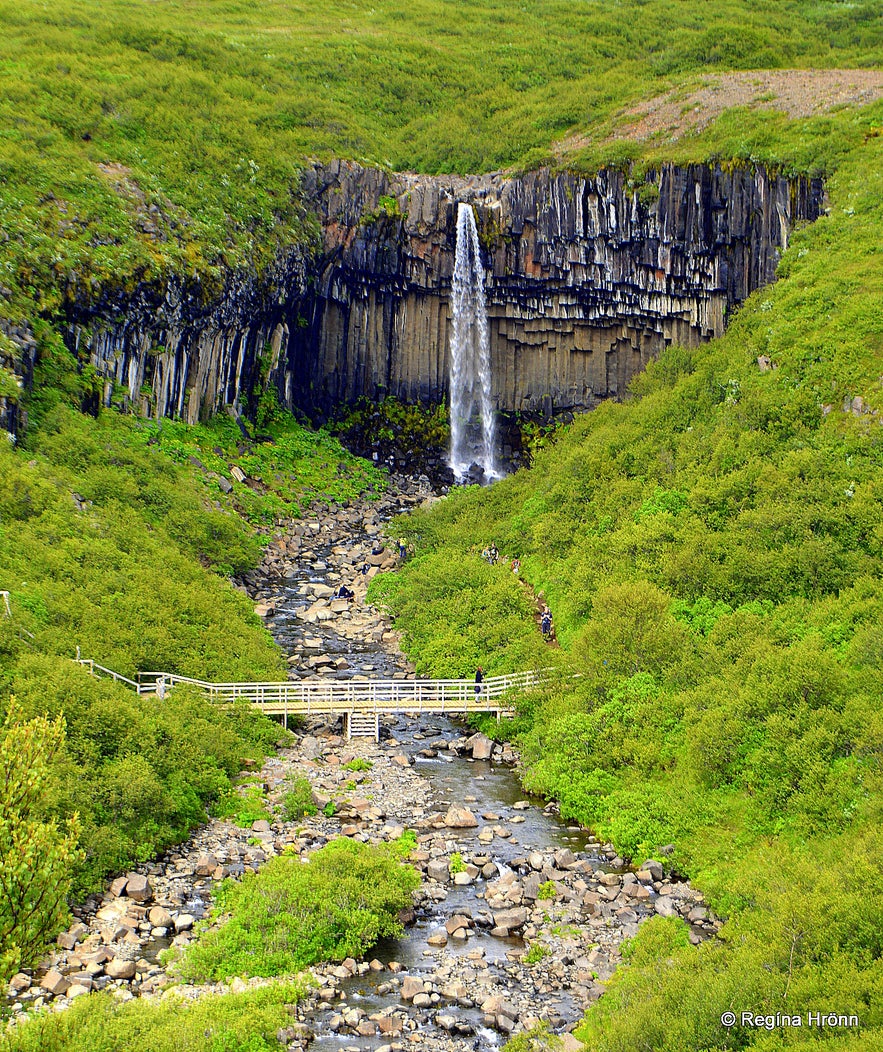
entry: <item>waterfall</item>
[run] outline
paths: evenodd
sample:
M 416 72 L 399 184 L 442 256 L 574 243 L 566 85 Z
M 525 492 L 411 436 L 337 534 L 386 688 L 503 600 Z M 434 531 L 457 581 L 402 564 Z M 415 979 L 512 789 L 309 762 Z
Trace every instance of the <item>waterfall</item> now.
M 491 370 L 483 272 L 477 228 L 472 206 L 461 202 L 458 206 L 455 263 L 452 284 L 452 324 L 450 346 L 450 418 L 451 440 L 449 463 L 457 479 L 463 481 L 472 467 L 477 464 L 487 479 L 502 477 L 496 461 L 495 419 L 491 399 Z

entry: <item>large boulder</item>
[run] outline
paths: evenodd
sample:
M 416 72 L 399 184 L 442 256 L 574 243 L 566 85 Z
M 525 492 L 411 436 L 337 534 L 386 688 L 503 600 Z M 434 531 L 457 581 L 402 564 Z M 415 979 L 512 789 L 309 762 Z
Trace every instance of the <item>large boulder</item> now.
M 217 858 L 211 854 L 203 854 L 198 859 L 195 866 L 195 875 L 198 877 L 207 877 L 212 874 L 219 864 Z
M 533 872 L 523 880 L 523 896 L 525 900 L 533 902 L 538 898 L 538 894 L 541 881 L 539 873 Z
M 126 886 L 126 895 L 130 898 L 137 902 L 148 902 L 153 896 L 153 890 L 149 879 L 144 875 L 132 872 L 127 875 Z
M 66 993 L 70 986 L 70 982 L 55 968 L 51 968 L 40 981 L 40 988 L 53 996 L 58 996 Z
M 444 824 L 449 828 L 474 828 L 478 826 L 478 821 L 475 815 L 467 808 L 461 805 L 452 805 L 448 810 L 444 819 Z
M 104 967 L 105 974 L 112 979 L 119 979 L 123 980 L 135 978 L 136 970 L 136 966 L 134 961 L 119 959 L 115 959 L 106 963 Z
M 640 868 L 641 870 L 649 872 L 653 880 L 662 880 L 664 875 L 664 870 L 663 866 L 659 861 L 650 859 L 652 860 L 646 860 Z
M 412 1001 L 414 997 L 420 993 L 424 992 L 424 984 L 422 979 L 411 977 L 406 977 L 402 982 L 400 994 L 402 1000 L 407 1001 Z
M 445 927 L 449 935 L 453 935 L 460 930 L 467 931 L 472 925 L 471 919 L 465 915 L 455 914 L 446 921 Z
M 678 916 L 678 911 L 672 898 L 665 896 L 659 896 L 654 903 L 655 912 L 660 915 L 666 917 L 673 917 Z
M 573 865 L 576 861 L 576 857 L 570 849 L 565 847 L 560 849 L 555 852 L 554 857 L 555 866 L 560 869 L 566 869 Z
M 507 910 L 497 911 L 493 914 L 495 927 L 506 929 L 510 931 L 520 928 L 526 923 L 529 915 L 527 909 L 522 907 Z
M 148 916 L 150 923 L 153 927 L 171 927 L 173 923 L 173 919 L 170 913 L 163 906 L 155 906 L 150 909 Z
M 491 758 L 493 749 L 493 741 L 483 734 L 477 734 L 468 740 L 471 745 L 473 758 L 477 760 L 486 760 Z
M 426 869 L 427 877 L 440 883 L 447 883 L 449 879 L 449 862 L 445 859 L 433 859 L 428 864 Z

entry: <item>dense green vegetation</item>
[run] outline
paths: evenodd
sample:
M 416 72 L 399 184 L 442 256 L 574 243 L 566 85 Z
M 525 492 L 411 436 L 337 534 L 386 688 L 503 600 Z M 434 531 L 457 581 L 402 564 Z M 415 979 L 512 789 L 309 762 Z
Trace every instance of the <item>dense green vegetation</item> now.
M 0 1052 L 121 1052 L 220 1052 L 279 1052 L 278 1031 L 293 1024 L 293 1007 L 303 996 L 305 988 L 301 981 L 266 985 L 237 994 L 207 995 L 193 1002 L 166 996 L 159 1002 L 141 998 L 124 1005 L 117 1002 L 108 994 L 97 994 L 81 1000 L 62 1013 L 43 1014 L 0 1035 Z
M 305 865 L 298 856 L 282 855 L 271 859 L 257 874 L 247 875 L 240 881 L 225 881 L 215 894 L 215 914 L 230 914 L 217 929 L 211 929 L 189 948 L 180 968 L 185 978 L 196 981 L 217 980 L 233 976 L 278 976 L 290 974 L 319 961 L 360 957 L 382 937 L 402 933 L 398 912 L 411 905 L 411 893 L 419 884 L 419 876 L 389 845 L 375 847 L 342 837 L 313 853 Z
M 370 584 L 369 601 L 392 610 L 405 629 L 404 647 L 413 653 L 418 672 L 453 678 L 471 677 L 480 664 L 488 676 L 545 664 L 542 643 L 531 630 L 535 605 L 530 595 L 505 565 L 491 566 L 480 558 L 479 551 L 488 541 L 470 547 L 467 558 L 451 560 L 449 552 L 441 550 L 424 554 L 411 565 L 404 585 L 392 575 L 377 576 Z M 422 532 L 411 533 L 418 545 L 423 541 Z
M 507 556 L 520 556 L 523 576 L 555 613 L 562 671 L 581 674 L 523 700 L 516 725 L 528 788 L 560 798 L 563 813 L 584 821 L 638 860 L 671 843 L 671 862 L 703 887 L 715 909 L 731 917 L 721 942 L 694 949 L 665 925 L 640 934 L 632 959 L 586 1022 L 593 1050 L 778 1048 L 806 1041 L 806 1030 L 766 1032 L 719 1026 L 723 1010 L 856 1012 L 869 1035 L 883 1033 L 883 913 L 881 664 L 883 660 L 883 380 L 883 274 L 879 255 L 883 217 L 883 140 L 871 135 L 831 180 L 831 214 L 794 236 L 776 285 L 753 296 L 722 339 L 696 349 L 671 348 L 634 383 L 634 397 L 624 404 L 607 404 L 578 420 L 536 457 L 535 466 L 486 490 L 465 488 L 431 511 L 402 521 L 418 552 L 384 594 L 423 668 L 447 672 L 456 652 L 450 641 L 450 584 L 484 576 L 516 605 L 518 586 L 504 568 L 485 568 L 478 553 L 492 539 Z M 465 617 L 457 625 L 461 651 L 501 671 L 523 661 L 523 633 L 537 631 L 524 614 L 508 633 L 510 643 L 488 653 L 486 622 Z M 421 606 L 445 611 L 434 626 Z M 873 1047 L 841 1033 L 845 1047 Z M 757 357 L 768 356 L 774 368 L 761 370 Z
M 349 455 L 329 435 L 311 435 L 271 403 L 259 407 L 260 427 L 223 418 L 193 429 L 171 421 L 146 422 L 104 411 L 96 420 L 72 409 L 87 381 L 77 375 L 66 352 L 49 336 L 32 409 L 35 422 L 22 449 L 0 443 L 0 587 L 9 592 L 10 616 L 0 607 L 0 711 L 7 714 L 15 697 L 17 718 L 2 731 L 4 750 L 41 717 L 64 718 L 66 731 L 52 747 L 36 798 L 12 825 L 33 830 L 33 845 L 50 844 L 73 813 L 79 815 L 77 851 L 67 857 L 63 887 L 79 898 L 106 878 L 184 838 L 212 806 L 242 818 L 266 816 L 261 803 L 231 792 L 231 783 L 246 760 L 263 756 L 279 736 L 278 726 L 246 709 L 224 710 L 183 689 L 164 699 L 137 696 L 125 686 L 94 679 L 71 661 L 76 651 L 131 678 L 139 671 L 171 671 L 209 680 L 284 679 L 285 662 L 246 598 L 223 577 L 255 566 L 262 546 L 251 522 L 271 525 L 280 514 L 297 514 L 315 498 L 342 499 L 382 486 L 382 475 Z M 0 928 L 5 974 L 39 954 L 42 938 L 32 938 L 24 948 Z M 42 937 L 52 936 L 60 918 L 52 909 L 35 919 Z M 229 467 L 238 466 L 249 476 L 246 484 L 233 481 Z M 16 852 L 4 849 L 10 867 Z

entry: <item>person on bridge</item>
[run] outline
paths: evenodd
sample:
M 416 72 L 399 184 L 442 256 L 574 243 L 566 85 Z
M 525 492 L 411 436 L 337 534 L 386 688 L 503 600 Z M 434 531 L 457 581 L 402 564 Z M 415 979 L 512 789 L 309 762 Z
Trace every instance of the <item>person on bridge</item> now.
M 483 667 L 479 666 L 476 671 L 475 676 L 475 692 L 476 696 L 480 695 L 482 691 L 482 684 L 484 677 Z

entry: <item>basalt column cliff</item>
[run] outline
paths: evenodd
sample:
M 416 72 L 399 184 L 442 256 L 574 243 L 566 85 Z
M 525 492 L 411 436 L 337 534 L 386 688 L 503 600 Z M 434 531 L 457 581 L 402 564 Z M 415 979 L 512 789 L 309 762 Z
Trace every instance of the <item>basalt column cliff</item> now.
M 438 401 L 447 387 L 451 286 L 458 201 L 475 205 L 484 253 L 495 405 L 506 410 L 592 406 L 598 398 L 621 395 L 630 378 L 672 341 L 690 345 L 722 333 L 728 313 L 754 289 L 774 279 L 776 265 L 795 222 L 818 217 L 823 193 L 820 181 L 790 180 L 748 168 L 665 167 L 637 186 L 615 171 L 588 178 L 540 171 L 511 179 L 496 175 L 479 178 L 394 176 L 340 162 L 308 171 L 304 187 L 323 224 L 324 248 L 314 265 L 313 291 L 303 302 L 300 326 L 290 328 L 288 397 L 301 404 L 325 405 L 388 392 L 406 400 Z
M 475 206 L 485 272 L 494 407 L 510 411 L 591 407 L 598 398 L 621 395 L 629 379 L 669 342 L 693 343 L 722 333 L 728 312 L 754 289 L 773 280 L 777 262 L 795 222 L 816 219 L 823 203 L 821 181 L 790 180 L 749 168 L 664 167 L 638 186 L 616 171 L 588 178 L 542 170 L 515 178 L 393 175 L 338 161 L 304 172 L 305 205 L 319 218 L 319 245 L 295 247 L 261 278 L 228 274 L 220 292 L 209 295 L 198 285 L 141 286 L 133 292 L 109 291 L 81 309 L 73 304 L 64 326 L 65 340 L 104 380 L 104 402 L 122 400 L 144 413 L 196 419 L 231 404 L 245 406 L 251 393 L 269 380 L 288 404 L 313 412 L 364 396 L 395 395 L 406 401 L 446 399 L 457 206 L 462 201 Z

